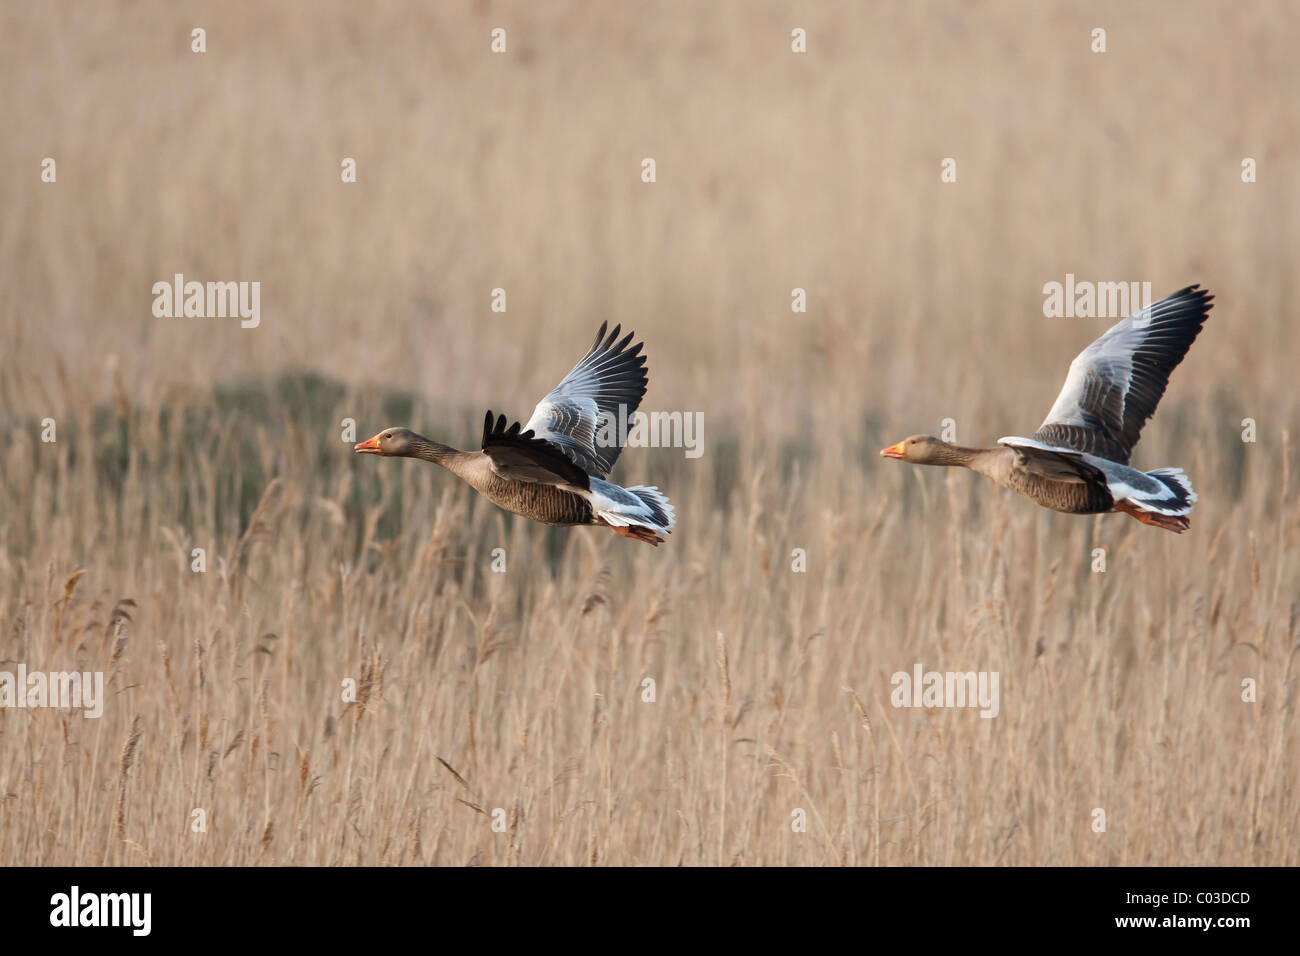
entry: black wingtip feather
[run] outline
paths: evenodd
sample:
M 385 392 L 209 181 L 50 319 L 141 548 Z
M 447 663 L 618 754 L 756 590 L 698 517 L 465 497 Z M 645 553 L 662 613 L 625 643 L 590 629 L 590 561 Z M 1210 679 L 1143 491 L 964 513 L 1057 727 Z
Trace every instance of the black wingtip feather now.
M 1201 288 L 1198 283 L 1186 287 L 1168 296 L 1156 305 L 1165 304 L 1167 310 L 1177 309 L 1181 311 L 1191 308 L 1199 309 L 1207 313 L 1211 309 L 1215 297 L 1209 290 Z
M 483 450 L 491 455 L 492 448 L 513 448 L 537 456 L 536 460 L 544 462 L 546 467 L 554 473 L 561 476 L 572 485 L 583 488 L 589 487 L 589 476 L 583 468 L 569 459 L 560 447 L 549 441 L 537 438 L 532 429 L 521 430 L 521 423 L 516 421 L 507 428 L 505 415 L 501 415 L 484 433 L 482 444 Z M 489 410 L 486 421 L 492 423 L 492 414 Z

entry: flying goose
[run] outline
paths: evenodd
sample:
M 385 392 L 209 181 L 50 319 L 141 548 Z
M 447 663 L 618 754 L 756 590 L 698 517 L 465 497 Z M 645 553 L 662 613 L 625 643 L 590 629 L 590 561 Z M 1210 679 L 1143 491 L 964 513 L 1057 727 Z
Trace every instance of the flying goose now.
M 657 488 L 637 485 L 625 488 L 604 480 L 618 459 L 625 436 L 617 433 L 620 406 L 624 422 L 632 417 L 644 394 L 648 381 L 641 342 L 629 348 L 634 332 L 619 340 L 620 325 L 606 336 L 607 323 L 602 323 L 592 347 L 556 388 L 538 403 L 526 425 L 508 424 L 505 415 L 486 414 L 482 435 L 482 452 L 462 452 L 401 427 L 388 428 L 355 446 L 355 453 L 420 459 L 444 466 L 502 509 L 552 526 L 606 525 L 621 535 L 657 546 L 675 524 L 674 508 Z
M 1121 511 L 1144 523 L 1180 533 L 1189 529 L 1189 514 L 1198 497 L 1181 468 L 1163 468 L 1144 473 L 1127 465 L 1144 423 L 1152 416 L 1174 368 L 1179 364 L 1204 325 L 1214 297 L 1194 284 L 1118 322 L 1074 359 L 1064 385 L 1041 427 L 1029 438 L 1003 437 L 994 449 L 961 448 L 930 436 L 914 435 L 880 451 L 881 456 L 919 464 L 966 467 L 1053 510 L 1077 515 Z

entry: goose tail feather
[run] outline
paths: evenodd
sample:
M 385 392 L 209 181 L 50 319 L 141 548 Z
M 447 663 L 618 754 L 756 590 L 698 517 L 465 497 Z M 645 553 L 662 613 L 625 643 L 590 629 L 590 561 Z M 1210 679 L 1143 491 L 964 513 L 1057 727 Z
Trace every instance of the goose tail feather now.
M 1182 468 L 1161 468 L 1146 473 L 1148 477 L 1153 478 L 1161 484 L 1163 490 L 1158 495 L 1146 500 L 1135 500 L 1135 503 L 1152 511 L 1169 516 L 1185 516 L 1189 514 L 1198 497 Z
M 589 494 L 595 518 L 624 535 L 656 545 L 663 540 L 659 535 L 669 533 L 675 525 L 675 511 L 667 497 L 654 486 L 633 486 L 625 488 L 593 478 Z
M 1150 489 L 1144 488 L 1140 490 L 1129 488 L 1124 496 L 1116 501 L 1117 510 L 1127 512 L 1142 522 L 1180 533 L 1187 531 L 1190 526 L 1189 515 L 1198 497 L 1184 471 L 1178 468 L 1163 468 L 1147 472 L 1145 476 L 1154 480 L 1156 487 Z

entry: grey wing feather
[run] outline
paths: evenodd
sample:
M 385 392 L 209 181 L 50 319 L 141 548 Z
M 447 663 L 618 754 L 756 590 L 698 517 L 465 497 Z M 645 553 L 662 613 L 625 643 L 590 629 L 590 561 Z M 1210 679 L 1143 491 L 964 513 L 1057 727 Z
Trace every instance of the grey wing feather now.
M 999 444 L 1009 447 L 1015 452 L 1017 467 L 1030 474 L 1055 481 L 1074 483 L 1104 480 L 1102 473 L 1092 464 L 1085 460 L 1086 453 L 1066 447 L 1051 447 L 1035 440 L 1016 437 L 999 438 Z
M 1192 285 L 1117 323 L 1078 355 L 1071 364 L 1065 384 L 1045 420 L 1033 437 L 1045 445 L 1070 448 L 1126 464 L 1145 424 L 1155 410 L 1174 368 L 1180 363 L 1203 326 L 1214 296 Z
M 562 450 L 566 456 L 590 475 L 600 478 L 607 476 L 620 454 L 624 437 L 618 428 L 620 421 L 630 422 L 645 392 L 648 379 L 641 342 L 630 347 L 634 332 L 618 339 L 622 327 L 618 325 L 606 336 L 607 323 L 602 323 L 592 347 L 587 354 L 537 406 L 524 427 Z
M 501 478 L 525 482 L 569 486 L 584 489 L 590 487 L 587 473 L 573 462 L 553 443 L 539 438 L 516 422 L 509 426 L 504 415 L 494 420 L 492 411 L 488 411 L 485 419 L 482 443 L 483 451 L 490 459 L 493 472 Z

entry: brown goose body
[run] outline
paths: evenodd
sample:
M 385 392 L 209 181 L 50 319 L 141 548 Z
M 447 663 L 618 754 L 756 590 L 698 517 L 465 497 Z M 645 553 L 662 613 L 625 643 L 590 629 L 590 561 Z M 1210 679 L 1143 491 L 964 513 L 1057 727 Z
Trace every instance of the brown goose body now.
M 490 458 L 483 452 L 466 453 L 456 451 L 446 460 L 439 462 L 472 486 L 484 497 L 504 510 L 547 525 L 568 526 L 597 524 L 591 504 L 579 494 L 557 485 L 513 480 L 500 477 L 493 471 Z
M 1009 447 L 986 449 L 971 449 L 949 446 L 951 460 L 944 463 L 968 468 L 984 475 L 998 484 L 1030 499 L 1047 509 L 1070 514 L 1096 514 L 1114 510 L 1115 502 L 1100 473 L 1093 474 L 1075 469 L 1059 476 L 1043 475 L 1018 466 L 1016 451 Z

